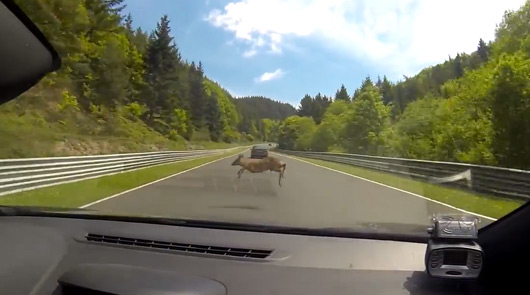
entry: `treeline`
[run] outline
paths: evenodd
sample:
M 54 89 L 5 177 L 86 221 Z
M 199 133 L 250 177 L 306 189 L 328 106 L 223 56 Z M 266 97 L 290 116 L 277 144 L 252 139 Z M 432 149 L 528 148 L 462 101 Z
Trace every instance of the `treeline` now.
M 183 58 L 171 34 L 170 19 L 166 16 L 162 16 L 155 30 L 149 33 L 134 27 L 131 15 L 122 15 L 125 4 L 123 0 L 16 0 L 18 4 L 43 32 L 60 54 L 64 65 L 59 71 L 48 76 L 29 92 L 13 102 L 18 110 L 33 108 L 40 112 L 45 112 L 44 120 L 48 122 L 60 122 L 69 131 L 76 129 L 81 133 L 94 136 L 107 135 L 128 137 L 131 131 L 123 127 L 129 122 L 138 122 L 172 140 L 194 139 L 231 142 L 262 137 L 258 130 L 249 138 L 250 128 L 241 122 L 253 122 L 260 131 L 264 129 L 261 119 L 269 117 L 280 120 L 292 113 L 284 110 L 285 105 L 260 98 L 247 100 L 246 104 L 252 105 L 252 109 L 241 107 L 225 89 L 205 76 L 202 62 L 187 61 Z M 259 116 L 255 117 L 254 110 L 260 110 Z
M 247 97 L 240 97 L 235 100 L 236 106 L 244 115 L 238 126 L 239 130 L 243 133 L 247 134 L 248 139 L 259 139 L 265 141 L 277 141 L 278 130 L 280 121 L 288 117 L 296 114 L 296 110 L 292 105 L 260 96 L 251 96 Z
M 497 28 L 494 41 L 487 44 L 480 39 L 476 51 L 470 54 L 459 54 L 441 64 L 423 70 L 417 75 L 392 84 L 386 77 L 374 81 L 368 77 L 351 96 L 343 86 L 338 90 L 332 102 L 323 100 L 321 94 L 314 97 L 307 95 L 301 101 L 297 116 L 291 116 L 281 123 L 279 134 L 280 148 L 320 151 L 340 151 L 376 155 L 485 164 L 521 168 L 530 168 L 530 29 L 530 4 L 528 1 L 520 10 L 506 13 Z

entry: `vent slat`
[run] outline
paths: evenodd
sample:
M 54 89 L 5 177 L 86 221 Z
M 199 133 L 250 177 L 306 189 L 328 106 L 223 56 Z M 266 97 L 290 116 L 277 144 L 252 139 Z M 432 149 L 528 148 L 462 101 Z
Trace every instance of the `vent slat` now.
M 87 241 L 93 242 L 123 245 L 167 250 L 185 252 L 208 254 L 222 256 L 227 256 L 258 259 L 266 259 L 272 254 L 272 250 L 254 249 L 237 248 L 213 246 L 193 244 L 177 243 L 173 242 L 159 241 L 113 236 L 94 234 L 87 234 L 85 237 Z

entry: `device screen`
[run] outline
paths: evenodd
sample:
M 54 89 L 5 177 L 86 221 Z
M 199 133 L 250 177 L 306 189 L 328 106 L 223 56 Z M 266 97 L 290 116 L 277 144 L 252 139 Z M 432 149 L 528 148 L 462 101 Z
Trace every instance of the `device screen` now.
M 466 265 L 467 263 L 467 251 L 446 251 L 444 252 L 443 263 L 445 265 Z

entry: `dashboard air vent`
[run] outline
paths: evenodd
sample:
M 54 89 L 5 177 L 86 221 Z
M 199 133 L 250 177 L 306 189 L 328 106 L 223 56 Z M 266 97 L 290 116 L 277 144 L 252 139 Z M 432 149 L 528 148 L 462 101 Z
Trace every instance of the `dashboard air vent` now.
M 224 247 L 204 245 L 181 243 L 170 242 L 151 240 L 139 239 L 106 235 L 94 234 L 89 233 L 85 237 L 87 241 L 100 243 L 124 245 L 146 248 L 159 249 L 184 252 L 208 254 L 221 256 L 238 257 L 245 258 L 266 259 L 272 254 L 272 250 Z

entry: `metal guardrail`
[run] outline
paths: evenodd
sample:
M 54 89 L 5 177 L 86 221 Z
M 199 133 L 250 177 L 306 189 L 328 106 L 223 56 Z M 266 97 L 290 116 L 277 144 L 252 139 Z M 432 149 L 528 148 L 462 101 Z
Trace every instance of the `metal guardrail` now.
M 119 173 L 162 164 L 198 158 L 230 151 L 237 148 L 210 150 L 178 151 L 172 151 L 117 154 L 85 156 L 52 157 L 46 158 L 4 159 L 0 160 L 0 196 L 13 193 L 60 184 L 115 174 Z
M 459 163 L 384 157 L 338 153 L 293 151 L 277 150 L 278 152 L 290 155 L 323 160 L 340 163 L 387 172 L 443 185 L 469 190 L 476 192 L 500 197 L 521 199 L 526 200 L 530 199 L 530 171 L 506 168 Z

